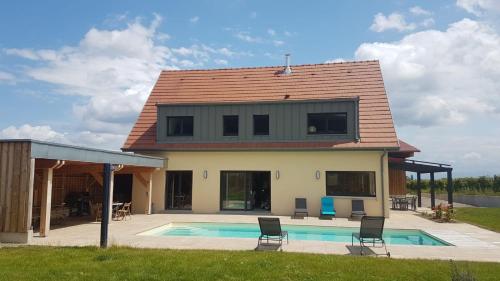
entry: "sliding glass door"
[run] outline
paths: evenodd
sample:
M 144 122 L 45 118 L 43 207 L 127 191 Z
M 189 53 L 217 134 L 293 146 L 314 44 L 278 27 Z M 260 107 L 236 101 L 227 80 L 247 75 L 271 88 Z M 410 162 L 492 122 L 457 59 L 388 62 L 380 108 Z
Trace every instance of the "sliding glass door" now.
M 166 188 L 165 205 L 166 209 L 185 210 L 191 210 L 192 206 L 192 171 L 167 171 L 167 181 Z
M 266 210 L 270 210 L 270 172 L 240 171 L 221 171 L 221 210 L 252 210 L 257 209 Z

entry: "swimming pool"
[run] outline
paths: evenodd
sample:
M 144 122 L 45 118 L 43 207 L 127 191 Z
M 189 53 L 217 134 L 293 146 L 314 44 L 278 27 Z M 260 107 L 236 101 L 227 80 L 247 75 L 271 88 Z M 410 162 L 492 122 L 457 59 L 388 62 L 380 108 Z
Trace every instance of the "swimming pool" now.
M 260 230 L 258 224 L 244 223 L 210 223 L 200 222 L 178 223 L 176 222 L 141 233 L 138 235 L 155 236 L 176 236 L 199 237 L 239 238 L 258 238 L 260 234 Z M 351 234 L 354 232 L 359 232 L 359 228 L 345 227 L 312 226 L 286 225 L 282 225 L 282 229 L 288 231 L 290 240 L 328 241 L 333 242 L 351 242 Z M 383 237 L 387 244 L 398 245 L 415 245 L 438 246 L 447 246 L 451 245 L 420 230 L 385 229 Z

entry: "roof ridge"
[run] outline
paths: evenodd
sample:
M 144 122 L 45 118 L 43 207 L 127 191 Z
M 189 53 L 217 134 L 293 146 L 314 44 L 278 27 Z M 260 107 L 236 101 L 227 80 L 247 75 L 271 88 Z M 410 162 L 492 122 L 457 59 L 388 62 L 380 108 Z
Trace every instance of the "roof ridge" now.
M 206 71 L 235 70 L 258 69 L 265 69 L 281 67 L 285 65 L 276 65 L 272 66 L 259 66 L 237 67 L 214 68 L 196 69 L 163 69 L 162 72 L 179 72 L 200 71 Z M 290 67 L 316 66 L 332 65 L 339 64 L 354 64 L 370 62 L 379 62 L 379 60 L 375 59 L 373 60 L 357 60 L 337 62 L 330 62 L 310 64 L 302 64 L 290 65 Z

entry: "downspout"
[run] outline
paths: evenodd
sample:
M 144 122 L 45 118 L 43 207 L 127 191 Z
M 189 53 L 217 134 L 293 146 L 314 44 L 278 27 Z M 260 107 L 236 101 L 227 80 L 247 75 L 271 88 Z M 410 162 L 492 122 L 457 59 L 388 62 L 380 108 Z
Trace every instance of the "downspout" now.
M 385 193 L 385 188 L 384 184 L 385 182 L 385 171 L 384 158 L 387 153 L 385 148 L 382 153 L 380 158 L 381 172 L 381 179 L 382 197 L 382 214 L 385 218 L 385 206 L 386 202 Z

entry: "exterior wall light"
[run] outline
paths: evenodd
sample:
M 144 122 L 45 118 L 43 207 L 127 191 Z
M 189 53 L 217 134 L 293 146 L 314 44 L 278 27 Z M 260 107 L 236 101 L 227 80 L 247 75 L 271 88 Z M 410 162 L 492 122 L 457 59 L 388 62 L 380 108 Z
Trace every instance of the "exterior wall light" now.
M 321 173 L 318 169 L 315 174 L 315 178 L 318 180 L 319 180 L 321 176 Z
M 208 178 L 208 172 L 209 171 L 205 170 L 203 172 L 203 178 L 206 179 Z
M 279 179 L 280 177 L 280 171 L 278 170 L 276 170 L 275 175 L 276 179 Z

